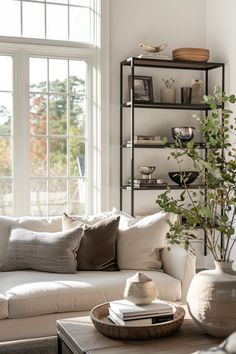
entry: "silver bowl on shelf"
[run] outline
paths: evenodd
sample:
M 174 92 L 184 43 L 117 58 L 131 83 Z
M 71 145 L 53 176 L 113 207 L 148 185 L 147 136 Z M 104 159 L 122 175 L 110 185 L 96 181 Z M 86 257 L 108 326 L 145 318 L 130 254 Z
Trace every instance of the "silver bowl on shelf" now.
M 139 166 L 139 168 L 138 166 L 139 170 L 141 173 L 143 179 L 151 179 L 152 177 L 152 172 L 153 174 L 156 168 L 155 166 Z
M 187 142 L 193 139 L 195 132 L 195 128 L 193 127 L 173 127 L 172 130 L 172 134 L 174 139 L 179 139 L 183 142 Z

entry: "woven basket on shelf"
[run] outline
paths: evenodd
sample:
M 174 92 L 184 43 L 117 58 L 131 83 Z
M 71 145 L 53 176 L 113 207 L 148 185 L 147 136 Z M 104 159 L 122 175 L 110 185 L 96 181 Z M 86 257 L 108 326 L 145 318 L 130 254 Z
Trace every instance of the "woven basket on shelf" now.
M 173 320 L 157 324 L 142 326 L 128 326 L 116 325 L 111 322 L 108 318 L 109 310 L 109 303 L 104 303 L 93 308 L 90 313 L 90 316 L 95 327 L 100 333 L 108 337 L 121 340 L 139 340 L 152 339 L 167 336 L 178 331 L 181 326 L 184 319 L 185 313 L 184 308 L 177 306 L 175 311 Z
M 173 56 L 173 60 L 179 60 L 192 61 L 207 62 L 209 58 L 209 51 L 208 49 L 198 48 L 180 48 L 173 50 L 172 54 Z

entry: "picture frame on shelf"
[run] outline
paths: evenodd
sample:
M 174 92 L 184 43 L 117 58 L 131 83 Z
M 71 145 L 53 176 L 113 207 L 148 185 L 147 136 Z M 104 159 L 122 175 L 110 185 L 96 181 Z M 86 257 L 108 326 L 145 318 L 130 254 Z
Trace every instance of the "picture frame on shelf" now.
M 146 102 L 150 102 L 150 103 L 154 101 L 153 84 L 152 76 L 141 76 L 135 75 L 134 78 L 134 100 L 137 101 Z M 129 96 L 129 100 L 131 100 L 131 85 L 132 87 L 131 75 L 129 75 L 128 78 L 128 86 Z

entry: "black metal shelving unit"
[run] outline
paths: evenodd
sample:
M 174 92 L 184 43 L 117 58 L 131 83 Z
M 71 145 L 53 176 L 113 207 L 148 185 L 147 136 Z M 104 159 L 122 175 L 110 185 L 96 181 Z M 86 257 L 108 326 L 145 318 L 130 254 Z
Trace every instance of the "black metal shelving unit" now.
M 131 194 L 131 203 L 130 207 L 131 215 L 134 215 L 134 193 L 139 191 L 156 190 L 163 190 L 167 188 L 165 186 L 161 186 L 145 188 L 134 188 L 134 167 L 135 149 L 163 149 L 175 147 L 172 142 L 164 145 L 139 145 L 134 143 L 135 110 L 136 109 L 158 109 L 181 110 L 204 111 L 206 116 L 207 116 L 210 109 L 206 104 L 188 104 L 174 103 L 170 104 L 158 102 L 152 102 L 152 103 L 136 101 L 134 99 L 134 83 L 135 67 L 141 67 L 162 69 L 191 70 L 205 72 L 205 94 L 208 95 L 209 78 L 208 74 L 210 70 L 221 68 L 221 87 L 223 92 L 225 88 L 225 68 L 224 63 L 202 62 L 184 61 L 164 60 L 144 58 L 130 57 L 120 63 L 120 209 L 123 210 L 123 192 L 129 190 Z M 130 173 L 131 185 L 127 185 L 123 183 L 123 153 L 125 149 L 130 149 Z M 124 67 L 128 67 L 130 67 L 131 83 L 131 100 L 128 102 L 124 101 L 123 95 L 124 73 Z M 131 132 L 130 143 L 128 144 L 123 141 L 123 109 L 130 109 L 130 124 Z M 207 159 L 207 149 L 204 143 L 197 142 L 194 144 L 197 149 L 203 149 L 205 158 Z M 177 185 L 168 185 L 169 188 L 175 190 L 182 189 Z M 199 184 L 193 184 L 190 188 L 195 189 L 199 188 Z M 223 109 L 225 105 L 219 105 L 218 107 Z

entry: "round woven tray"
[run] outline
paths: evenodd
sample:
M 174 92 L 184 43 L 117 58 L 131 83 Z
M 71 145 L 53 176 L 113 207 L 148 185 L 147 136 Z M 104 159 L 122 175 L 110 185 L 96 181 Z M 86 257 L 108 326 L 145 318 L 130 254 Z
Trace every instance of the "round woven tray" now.
M 90 313 L 90 316 L 95 327 L 100 333 L 104 335 L 115 339 L 126 340 L 137 340 L 152 339 L 167 336 L 175 332 L 179 329 L 182 324 L 185 314 L 184 309 L 180 307 L 176 307 L 176 309 L 173 320 L 157 324 L 150 325 L 146 326 L 123 326 L 114 324 L 108 319 L 108 315 L 109 303 L 104 303 L 93 308 Z
M 176 60 L 192 61 L 207 62 L 209 58 L 209 51 L 208 49 L 198 48 L 180 48 L 173 50 L 172 55 L 173 55 L 173 59 Z

